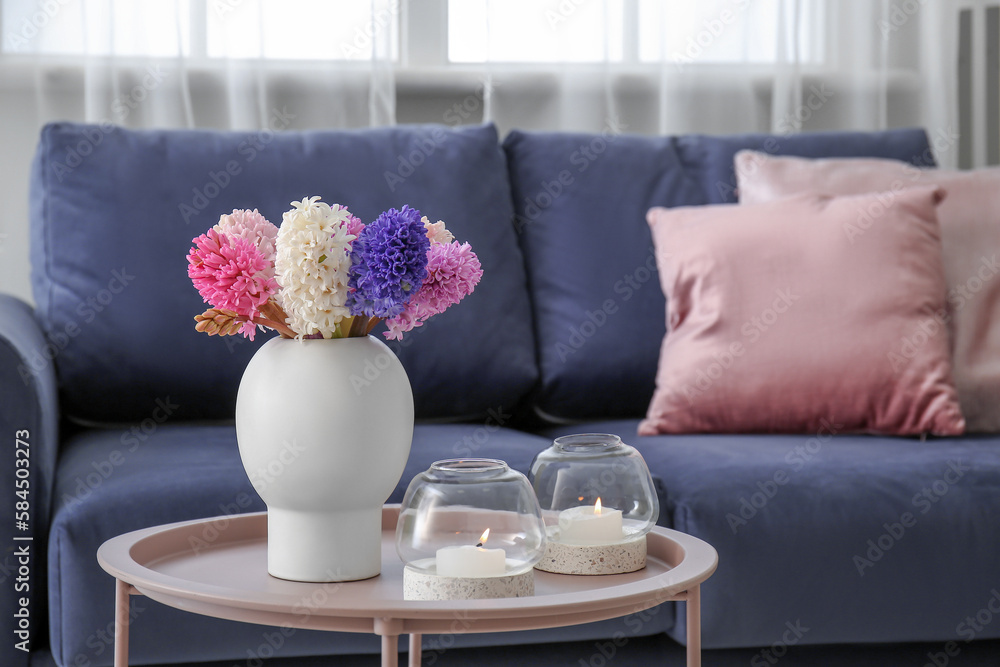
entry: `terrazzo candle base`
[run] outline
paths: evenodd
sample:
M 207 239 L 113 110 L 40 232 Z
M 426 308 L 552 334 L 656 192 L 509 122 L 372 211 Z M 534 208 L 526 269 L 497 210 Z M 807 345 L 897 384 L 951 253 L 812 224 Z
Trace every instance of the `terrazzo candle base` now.
M 534 580 L 533 569 L 519 574 L 472 578 L 443 576 L 418 570 L 408 564 L 404 569 L 403 592 L 405 600 L 445 600 L 490 599 L 514 597 L 526 597 L 534 595 Z
M 642 536 L 621 542 L 603 545 L 572 545 L 549 540 L 543 557 L 534 567 L 539 570 L 561 574 L 584 575 L 601 575 L 627 573 L 645 568 L 647 555 L 646 536 Z

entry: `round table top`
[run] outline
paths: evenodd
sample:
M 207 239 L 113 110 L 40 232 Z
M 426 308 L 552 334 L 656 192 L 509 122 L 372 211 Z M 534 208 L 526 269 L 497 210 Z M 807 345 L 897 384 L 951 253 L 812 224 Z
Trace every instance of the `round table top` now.
M 403 563 L 395 551 L 395 526 L 400 506 L 387 504 L 384 508 L 381 575 L 362 581 L 324 584 L 286 581 L 267 574 L 266 512 L 176 523 L 134 531 L 106 541 L 97 552 L 102 569 L 154 600 L 195 613 L 241 621 L 315 629 L 373 632 L 373 621 L 402 620 L 402 632 L 448 632 L 458 620 L 475 624 L 475 632 L 484 632 L 561 626 L 628 615 L 677 598 L 712 575 L 718 563 L 715 549 L 701 540 L 673 530 L 656 527 L 647 535 L 647 566 L 639 571 L 625 574 L 586 576 L 535 572 L 535 596 L 529 597 L 476 600 L 418 601 L 403 600 Z

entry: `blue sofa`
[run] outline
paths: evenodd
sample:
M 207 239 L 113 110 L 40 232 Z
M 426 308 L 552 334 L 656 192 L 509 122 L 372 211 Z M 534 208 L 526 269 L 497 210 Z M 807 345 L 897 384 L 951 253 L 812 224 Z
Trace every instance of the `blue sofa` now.
M 240 466 L 232 418 L 241 371 L 263 339 L 210 338 L 194 331 L 192 317 L 205 307 L 186 277 L 184 256 L 192 240 L 231 208 L 256 208 L 275 223 L 292 200 L 315 194 L 346 204 L 364 220 L 405 202 L 440 220 L 478 251 L 486 276 L 472 297 L 392 345 L 412 380 L 418 418 L 408 467 L 390 502 L 399 502 L 410 477 L 442 457 L 500 457 L 522 472 L 557 434 L 597 431 L 617 433 L 644 454 L 660 492 L 660 523 L 703 538 L 719 551 L 720 567 L 702 590 L 705 664 L 1000 664 L 1000 438 L 992 434 L 928 440 L 851 434 L 636 436 L 636 428 L 652 394 L 665 312 L 644 212 L 650 207 L 735 202 L 732 156 L 743 148 L 803 156 L 881 156 L 932 165 L 933 153 L 923 130 L 828 134 L 659 137 L 511 132 L 500 144 L 495 128 L 422 126 L 347 132 L 228 133 L 205 131 L 146 131 L 62 123 L 43 128 L 30 192 L 34 307 L 0 296 L 0 425 L 8 442 L 18 437 L 30 448 L 30 517 L 27 529 L 1 521 L 0 664 L 101 667 L 112 664 L 113 579 L 96 564 L 96 548 L 114 535 L 156 524 L 265 509 Z M 276 631 L 188 614 L 139 597 L 132 603 L 131 664 L 262 664 L 374 664 L 375 636 Z M 623 619 L 562 629 L 507 634 L 425 637 L 425 664 L 625 665 L 683 664 L 684 615 L 671 603 Z M 15 503 L 15 455 L 11 452 L 0 479 L 0 498 Z

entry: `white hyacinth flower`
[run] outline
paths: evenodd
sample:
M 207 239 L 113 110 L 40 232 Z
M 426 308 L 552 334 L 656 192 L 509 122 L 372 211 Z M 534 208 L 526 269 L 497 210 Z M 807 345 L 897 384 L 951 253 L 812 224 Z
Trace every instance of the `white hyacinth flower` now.
M 292 203 L 293 209 L 285 213 L 276 240 L 276 279 L 280 287 L 278 299 L 288 316 L 287 324 L 300 336 L 320 333 L 325 338 L 331 338 L 339 322 L 350 314 L 345 305 L 348 290 L 349 270 L 352 263 L 350 254 L 351 242 L 357 237 L 347 233 L 345 227 L 350 215 L 346 208 L 321 202 L 319 196 Z

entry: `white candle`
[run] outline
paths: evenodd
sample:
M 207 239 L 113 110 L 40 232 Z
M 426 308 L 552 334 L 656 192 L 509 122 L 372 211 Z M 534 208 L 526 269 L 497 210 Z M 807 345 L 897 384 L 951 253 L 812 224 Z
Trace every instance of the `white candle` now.
M 595 506 L 584 506 L 571 508 L 560 512 L 558 521 L 559 527 L 559 541 L 564 543 L 582 545 L 593 545 L 620 542 L 623 538 L 622 511 L 613 508 L 601 507 L 599 498 Z
M 505 550 L 501 548 L 487 549 L 482 546 L 487 540 L 489 533 L 488 528 L 480 539 L 480 545 L 475 546 L 467 545 L 444 547 L 436 551 L 436 571 L 438 575 L 451 577 L 474 578 L 498 576 L 505 574 L 506 570 L 506 557 Z

